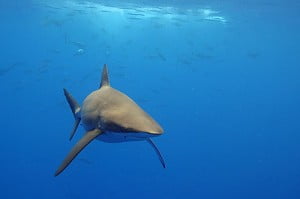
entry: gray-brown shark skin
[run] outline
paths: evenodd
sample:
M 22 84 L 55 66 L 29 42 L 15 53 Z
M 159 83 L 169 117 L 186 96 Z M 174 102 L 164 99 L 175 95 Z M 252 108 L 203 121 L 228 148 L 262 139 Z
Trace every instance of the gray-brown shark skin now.
M 56 172 L 55 176 L 59 175 L 72 161 L 80 152 L 85 147 L 94 139 L 98 139 L 105 142 L 122 142 L 146 140 L 154 149 L 158 156 L 164 168 L 165 168 L 165 163 L 161 154 L 158 149 L 150 138 L 156 136 L 163 134 L 163 130 L 159 124 L 130 98 L 126 95 L 110 86 L 108 78 L 108 73 L 106 65 L 104 65 L 101 84 L 99 89 L 93 92 L 85 98 L 81 109 L 75 99 L 64 89 L 65 95 L 75 118 L 75 121 L 70 140 L 75 133 L 79 122 L 81 121 L 84 127 L 87 132 L 83 138 L 76 144 L 64 160 Z
M 84 100 L 83 105 L 81 111 L 81 116 L 82 122 L 84 126 L 87 131 L 97 128 L 103 131 L 122 132 L 126 133 L 127 132 L 145 132 L 149 134 L 149 136 L 154 135 L 159 135 L 163 133 L 163 130 L 157 122 L 155 121 L 134 102 L 134 101 L 124 94 L 113 88 L 109 86 L 102 86 L 100 89 L 93 92 Z

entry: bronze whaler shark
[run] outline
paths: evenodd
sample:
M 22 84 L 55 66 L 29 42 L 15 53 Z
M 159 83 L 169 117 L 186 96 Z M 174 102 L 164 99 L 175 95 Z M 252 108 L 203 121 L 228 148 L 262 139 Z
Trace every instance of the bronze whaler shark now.
M 133 101 L 133 100 L 123 93 L 111 87 L 109 82 L 107 66 L 105 64 L 102 73 L 102 78 L 100 88 L 87 96 L 83 103 L 82 107 L 80 107 L 76 100 L 72 97 L 66 89 L 64 89 L 64 93 L 70 107 L 75 118 L 74 126 L 71 132 L 70 139 L 71 140 L 75 133 L 80 122 L 82 121 L 83 126 L 87 132 L 75 145 L 63 161 L 55 173 L 55 176 L 59 175 L 72 161 L 92 140 L 97 139 L 105 142 L 114 143 L 132 141 L 140 141 L 145 140 L 153 147 L 159 158 L 164 168 L 165 168 L 165 162 L 160 152 L 151 139 L 151 138 L 162 134 L 164 129 L 149 115 Z

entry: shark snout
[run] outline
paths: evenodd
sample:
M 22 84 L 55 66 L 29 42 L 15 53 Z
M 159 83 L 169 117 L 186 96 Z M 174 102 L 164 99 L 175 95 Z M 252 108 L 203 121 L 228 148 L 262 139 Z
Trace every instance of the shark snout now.
M 157 124 L 155 127 L 156 128 L 154 128 L 150 131 L 148 131 L 149 134 L 158 135 L 160 135 L 164 133 L 164 131 L 162 127 Z

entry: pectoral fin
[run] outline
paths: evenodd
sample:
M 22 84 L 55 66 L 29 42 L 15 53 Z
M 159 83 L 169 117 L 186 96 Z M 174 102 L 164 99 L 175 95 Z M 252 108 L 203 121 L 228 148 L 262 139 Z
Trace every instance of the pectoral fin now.
M 155 151 L 158 156 L 161 163 L 164 168 L 166 168 L 165 162 L 159 150 L 154 143 L 149 137 L 148 139 L 146 139 L 149 144 L 153 147 Z
M 59 175 L 72 161 L 90 142 L 102 133 L 101 130 L 97 129 L 94 129 L 94 130 L 87 132 L 83 138 L 77 143 L 76 144 L 72 149 L 59 167 L 55 173 L 55 176 Z
M 76 131 L 81 119 L 80 116 L 80 111 L 81 109 L 78 103 L 72 95 L 65 89 L 62 90 L 64 90 L 64 94 L 69 105 L 72 111 L 73 115 L 75 119 L 75 120 L 72 131 L 71 132 L 69 140 L 71 140 L 73 137 Z
M 74 117 L 77 118 L 78 116 L 79 111 L 80 113 L 80 107 L 78 103 L 72 95 L 64 88 L 64 90 L 63 88 L 64 94 L 69 105 L 72 111 Z
M 74 136 L 79 124 L 80 124 L 80 120 L 82 119 L 78 118 L 74 121 L 74 123 L 73 128 L 70 134 L 70 137 L 69 139 L 70 141 L 73 137 Z

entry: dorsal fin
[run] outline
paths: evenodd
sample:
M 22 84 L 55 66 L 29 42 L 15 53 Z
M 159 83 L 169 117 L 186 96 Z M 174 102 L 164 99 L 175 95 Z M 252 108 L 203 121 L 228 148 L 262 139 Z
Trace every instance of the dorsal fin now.
M 101 81 L 100 88 L 103 86 L 109 86 L 110 84 L 109 85 L 108 71 L 107 66 L 105 63 L 102 71 L 102 76 Z

